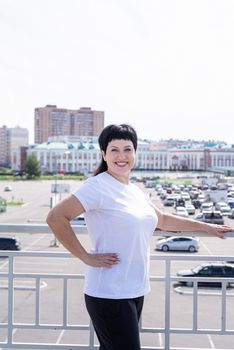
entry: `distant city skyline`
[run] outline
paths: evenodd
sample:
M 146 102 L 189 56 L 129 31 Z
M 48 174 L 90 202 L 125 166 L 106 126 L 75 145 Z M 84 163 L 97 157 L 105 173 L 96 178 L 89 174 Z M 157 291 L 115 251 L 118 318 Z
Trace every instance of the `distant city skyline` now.
M 116 1 L 104 0 L 33 0 L 10 1 L 1 0 L 0 5 L 1 16 L 0 29 L 1 56 L 0 61 L 0 126 L 14 127 L 18 125 L 29 130 L 31 144 L 34 139 L 34 109 L 49 104 L 53 104 L 71 109 L 85 107 L 105 112 L 105 125 L 112 123 L 129 123 L 136 128 L 139 138 L 152 140 L 169 139 L 217 140 L 234 143 L 233 127 L 234 105 L 233 101 L 234 91 L 234 49 L 233 45 L 234 27 L 234 2 L 230 0 L 120 0 Z

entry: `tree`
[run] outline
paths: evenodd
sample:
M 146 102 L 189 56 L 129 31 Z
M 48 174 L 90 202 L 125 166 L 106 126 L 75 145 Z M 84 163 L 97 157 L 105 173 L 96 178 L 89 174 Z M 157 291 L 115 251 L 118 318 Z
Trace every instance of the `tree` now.
M 35 155 L 33 154 L 29 156 L 28 156 L 26 160 L 25 169 L 27 176 L 27 178 L 31 179 L 35 177 L 40 177 L 41 173 L 40 164 Z

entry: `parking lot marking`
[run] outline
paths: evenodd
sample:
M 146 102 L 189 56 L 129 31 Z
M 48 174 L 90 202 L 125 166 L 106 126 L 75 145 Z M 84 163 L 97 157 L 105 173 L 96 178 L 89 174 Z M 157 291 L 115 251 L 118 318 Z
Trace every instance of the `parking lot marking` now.
M 13 337 L 14 336 L 18 329 L 15 328 L 12 333 Z M 7 336 L 3 342 L 4 343 L 6 343 L 8 340 Z M 0 350 L 5 350 L 2 348 L 0 348 Z
M 66 330 L 62 330 L 60 333 L 60 335 L 59 335 L 57 340 L 56 343 L 56 344 L 60 344 L 60 342 L 62 338 L 65 331 Z
M 201 245 L 206 249 L 209 255 L 213 255 L 213 253 L 211 251 L 201 239 L 200 241 Z
M 44 234 L 42 235 L 36 240 L 32 243 L 26 247 L 25 247 L 24 251 L 30 250 L 28 249 L 35 245 L 40 241 L 45 238 L 46 238 L 47 235 Z
M 211 335 L 208 334 L 208 336 L 207 334 L 208 340 L 212 349 L 215 349 L 215 346 L 213 341 Z
M 162 334 L 160 333 L 158 334 L 159 342 L 159 347 L 162 348 L 163 348 Z
M 2 269 L 6 266 L 8 265 L 8 259 L 7 261 L 3 263 L 0 267 L 0 269 Z

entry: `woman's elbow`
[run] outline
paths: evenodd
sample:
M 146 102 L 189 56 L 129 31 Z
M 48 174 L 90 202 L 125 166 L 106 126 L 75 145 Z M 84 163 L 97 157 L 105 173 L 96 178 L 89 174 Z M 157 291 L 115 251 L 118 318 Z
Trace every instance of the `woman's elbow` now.
M 50 226 L 52 226 L 55 222 L 55 218 L 56 216 L 53 209 L 51 209 L 46 218 L 46 223 Z

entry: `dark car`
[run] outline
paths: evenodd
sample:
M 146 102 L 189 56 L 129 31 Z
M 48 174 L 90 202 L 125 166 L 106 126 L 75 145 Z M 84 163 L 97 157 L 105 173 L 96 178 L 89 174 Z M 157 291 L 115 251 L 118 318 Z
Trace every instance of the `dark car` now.
M 70 224 L 73 225 L 82 225 L 82 226 L 86 225 L 85 219 L 83 215 L 80 215 L 76 217 L 70 221 Z
M 228 218 L 233 219 L 234 219 L 234 209 L 231 209 L 230 214 L 229 212 Z
M 231 263 L 206 263 L 199 265 L 196 267 L 192 269 L 186 270 L 182 270 L 178 272 L 177 271 L 177 276 L 182 277 L 203 277 L 207 278 L 211 277 L 216 278 L 233 278 L 233 282 L 229 282 L 228 281 L 227 286 L 229 286 L 233 283 L 234 283 L 234 267 Z M 199 281 L 197 286 L 203 286 L 207 285 L 214 286 L 221 286 L 221 282 L 203 281 Z M 182 284 L 186 284 L 189 286 L 193 286 L 193 282 L 191 281 L 178 281 Z
M 175 207 L 185 207 L 185 200 L 183 198 L 179 198 L 175 200 Z
M 201 206 L 201 201 L 198 199 L 194 199 L 193 198 L 192 203 L 196 209 L 199 209 Z
M 0 250 L 19 250 L 21 249 L 21 245 L 19 239 L 16 237 L 0 237 Z

